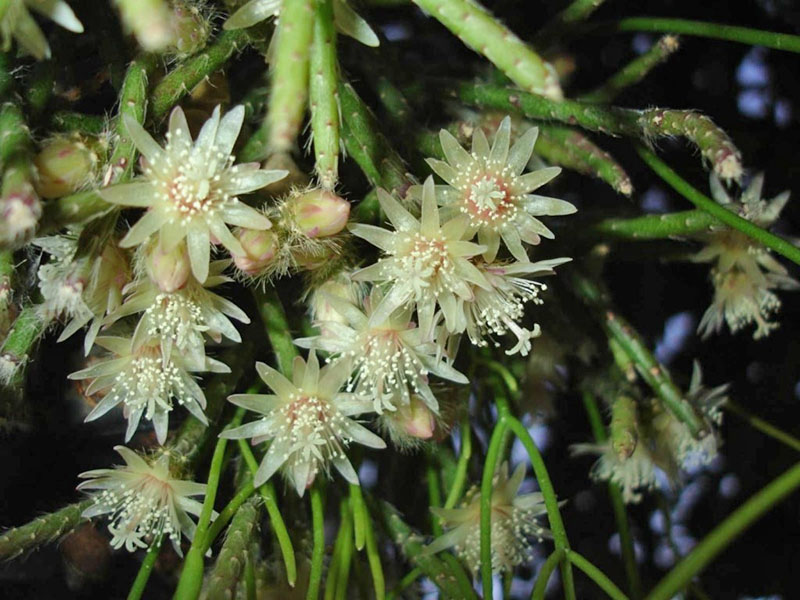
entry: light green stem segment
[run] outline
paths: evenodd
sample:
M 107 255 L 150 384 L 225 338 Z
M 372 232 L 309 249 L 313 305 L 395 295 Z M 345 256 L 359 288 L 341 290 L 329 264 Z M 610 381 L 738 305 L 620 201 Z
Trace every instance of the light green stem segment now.
M 35 175 L 31 161 L 32 147 L 31 134 L 20 108 L 20 101 L 7 101 L 0 106 L 0 169 L 2 169 L 2 185 L 0 201 L 0 212 L 3 212 L 3 204 L 12 198 L 32 208 L 40 206 L 40 201 L 33 185 Z M 15 246 L 24 241 L 19 235 L 24 232 L 12 230 L 12 223 L 0 223 L 0 246 Z M 10 231 L 5 235 L 6 224 Z
M 550 554 L 538 573 L 531 596 L 531 600 L 544 600 L 548 581 L 554 571 L 562 561 L 564 556 L 564 550 L 559 548 Z
M 613 401 L 611 408 L 610 435 L 612 448 L 621 460 L 625 460 L 631 456 L 635 450 L 638 441 L 637 420 L 637 410 L 635 401 L 627 395 L 618 395 Z
M 729 400 L 723 404 L 723 408 L 737 416 L 759 431 L 781 443 L 797 451 L 800 451 L 800 440 L 770 423 L 751 413 L 739 405 Z
M 726 180 L 739 178 L 742 173 L 740 153 L 727 134 L 705 115 L 689 110 L 677 110 L 657 108 L 639 110 L 609 107 L 570 100 L 556 101 L 537 95 L 514 89 L 495 86 L 461 83 L 452 91 L 462 102 L 485 108 L 492 108 L 513 113 L 520 113 L 534 120 L 557 121 L 608 134 L 632 137 L 647 142 L 663 137 L 684 137 L 699 150 L 701 155 L 711 166 L 716 174 Z
M 313 0 L 291 0 L 283 3 L 280 19 L 275 32 L 274 49 L 271 77 L 271 92 L 269 97 L 266 124 L 269 134 L 268 148 L 272 152 L 289 152 L 294 149 L 296 140 L 300 130 L 305 112 L 309 86 L 309 57 L 314 27 L 314 7 Z
M 296 563 L 293 545 L 286 526 L 276 501 L 276 495 L 273 482 L 269 481 L 257 489 L 267 509 L 273 531 L 278 541 L 284 563 L 288 584 L 293 587 L 296 581 Z M 252 475 L 255 476 L 258 469 L 258 464 L 250 448 L 244 439 L 238 440 L 239 449 Z
M 467 475 L 467 471 L 472 453 L 472 438 L 468 416 L 465 416 L 462 421 L 460 430 L 461 436 L 461 448 L 452 485 L 445 500 L 444 508 L 449 509 L 454 508 L 460 499 L 466 486 Z
M 667 60 L 679 47 L 679 39 L 673 35 L 664 35 L 651 48 L 630 62 L 601 85 L 595 89 L 578 97 L 582 102 L 605 103 L 610 102 L 616 98 L 621 92 L 643 80 L 653 69 Z
M 641 146 L 638 149 L 639 154 L 649 167 L 674 189 L 697 207 L 727 225 L 760 242 L 765 246 L 779 253 L 800 266 L 800 249 L 791 243 L 771 233 L 725 208 L 701 193 L 683 179 L 665 163 L 645 147 Z
M 588 18 L 606 0 L 573 0 L 570 4 L 546 23 L 537 33 L 535 37 L 535 46 L 538 48 L 558 43 L 561 34 L 571 26 Z
M 340 586 L 346 594 L 353 548 L 353 518 L 349 499 L 342 499 L 340 503 L 340 520 L 328 571 L 325 583 L 324 600 L 337 600 Z
M 566 554 L 571 563 L 586 574 L 590 578 L 613 600 L 628 600 L 627 596 L 598 568 L 581 555 L 569 549 Z
M 699 210 L 690 210 L 658 215 L 648 215 L 630 218 L 611 218 L 600 221 L 591 227 L 592 231 L 599 233 L 604 237 L 632 240 L 651 240 L 687 236 L 710 231 L 712 226 L 720 226 L 721 222 L 705 211 Z
M 690 583 L 692 578 L 700 572 L 722 551 L 730 545 L 732 541 L 766 512 L 800 486 L 800 462 L 758 492 L 728 517 L 710 533 L 679 563 L 660 581 L 647 597 L 647 600 L 669 600 Z
M 29 360 L 32 349 L 36 342 L 43 333 L 45 324 L 34 305 L 27 305 L 19 314 L 15 320 L 11 330 L 0 348 L 0 353 L 5 361 L 9 361 L 17 367 L 24 365 Z
M 631 179 L 621 165 L 607 152 L 598 146 L 580 131 L 567 127 L 542 123 L 534 151 L 549 162 L 553 163 L 586 175 L 596 177 L 607 183 L 616 191 L 629 197 L 633 191 Z
M 322 495 L 319 482 L 310 489 L 310 500 L 312 516 L 312 525 L 313 543 L 308 587 L 306 596 L 306 600 L 318 600 L 321 580 L 325 547 L 324 530 L 324 509 Z
M 230 57 L 244 48 L 248 41 L 248 36 L 244 30 L 223 31 L 213 43 L 169 73 L 155 87 L 151 96 L 151 116 L 154 120 L 164 116 L 185 96 L 191 92 L 193 88 L 207 77 L 223 67 Z
M 622 495 L 618 485 L 610 482 L 608 486 L 609 494 L 619 533 L 624 566 L 629 585 L 630 597 L 636 600 L 642 597 L 642 585 L 636 561 L 634 544 Z M 587 391 L 583 391 L 583 401 L 595 440 L 599 444 L 605 443 L 607 436 L 601 414 L 593 395 Z
M 292 363 L 295 357 L 299 356 L 297 348 L 294 344 L 292 336 L 283 306 L 275 288 L 271 287 L 265 289 L 257 288 L 253 291 L 266 332 L 275 354 L 279 370 L 291 379 L 292 369 Z
M 216 562 L 208 578 L 207 598 L 235 598 L 239 585 L 244 582 L 243 574 L 245 566 L 248 560 L 248 547 L 256 532 L 259 513 L 259 507 L 257 502 L 251 499 L 244 503 L 237 511 L 232 520 Z
M 385 596 L 385 580 L 381 562 L 371 518 L 367 509 L 360 486 L 351 484 L 350 487 L 350 500 L 353 506 L 354 522 L 362 521 L 363 534 L 365 542 L 368 561 L 372 576 L 375 595 L 376 600 L 384 600 Z M 355 546 L 358 548 L 358 541 Z
M 236 494 L 222 510 L 209 528 L 207 537 L 205 543 L 205 551 L 207 551 L 213 543 L 219 536 L 227 525 L 235 516 L 242 505 L 251 498 L 255 491 L 252 478 L 242 485 L 238 490 Z
M 119 100 L 119 108 L 114 127 L 117 138 L 113 152 L 109 162 L 111 166 L 115 171 L 108 183 L 115 183 L 129 180 L 133 172 L 137 150 L 128 133 L 123 121 L 123 116 L 128 115 L 140 124 L 144 124 L 148 92 L 148 78 L 157 65 L 157 60 L 154 55 L 146 54 L 138 57 L 131 63 L 124 78 Z
M 442 23 L 469 47 L 487 58 L 517 85 L 524 90 L 556 100 L 562 99 L 563 95 L 554 69 L 512 32 L 491 15 L 487 10 L 476 2 L 468 0 L 414 0 L 415 3 Z
M 147 552 L 134 581 L 127 597 L 127 600 L 139 600 L 143 595 L 161 549 L 163 538 L 159 537 L 156 541 L 153 542 Z
M 505 419 L 501 418 L 497 423 L 491 436 L 484 464 L 480 491 L 481 495 L 480 502 L 480 568 L 481 582 L 484 600 L 493 600 L 493 586 L 492 535 L 492 501 L 494 476 L 502 459 L 501 453 L 504 445 L 504 434 L 508 427 Z
M 316 164 L 315 169 L 321 185 L 327 189 L 333 190 L 338 180 L 338 162 L 340 147 L 338 87 L 338 66 L 336 56 L 336 32 L 333 21 L 333 7 L 332 0 L 316 0 L 316 6 L 310 64 L 310 93 L 311 125 Z
M 20 556 L 25 553 L 54 542 L 74 529 L 85 520 L 81 515 L 94 501 L 88 499 L 67 506 L 55 512 L 38 517 L 27 524 L 19 527 L 9 529 L 0 534 L 0 560 L 9 560 Z
M 647 17 L 631 17 L 620 20 L 614 27 L 619 31 L 640 31 L 674 33 L 732 41 L 747 44 L 800 53 L 800 36 L 759 30 L 751 28 L 698 21 L 680 19 Z

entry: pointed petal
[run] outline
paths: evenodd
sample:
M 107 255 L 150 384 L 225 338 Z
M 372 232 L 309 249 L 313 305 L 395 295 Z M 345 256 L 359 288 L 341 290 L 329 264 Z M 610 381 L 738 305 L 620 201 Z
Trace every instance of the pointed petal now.
M 128 134 L 137 149 L 151 164 L 157 162 L 163 156 L 163 151 L 161 147 L 153 138 L 142 126 L 139 122 L 127 113 L 123 114 L 123 123 Z
M 210 256 L 210 238 L 208 229 L 202 225 L 190 228 L 187 237 L 187 246 L 192 272 L 197 281 L 201 283 L 205 282 L 208 275 Z
M 390 221 L 394 226 L 396 230 L 413 230 L 417 228 L 419 223 L 402 205 L 389 194 L 380 188 L 378 188 L 377 192 L 380 205 Z
M 98 190 L 98 193 L 103 200 L 112 204 L 134 207 L 150 207 L 154 202 L 155 188 L 150 182 L 132 182 L 134 183 L 119 184 Z
M 143 242 L 160 229 L 164 222 L 163 217 L 153 210 L 148 210 L 129 230 L 128 232 L 119 243 L 119 247 L 126 248 L 136 246 Z
M 509 168 L 513 174 L 518 175 L 522 173 L 530 160 L 538 135 L 538 128 L 534 127 L 527 130 L 514 144 L 510 151 L 507 162 Z
M 216 137 L 216 147 L 219 152 L 225 156 L 230 155 L 241 130 L 245 114 L 244 106 L 238 105 L 225 114 L 220 123 Z
M 281 0 L 251 0 L 231 15 L 229 19 L 224 23 L 223 28 L 227 30 L 246 28 L 278 14 L 281 7 Z
M 488 158 L 490 154 L 490 147 L 485 134 L 482 128 L 478 126 L 473 132 L 472 139 L 472 153 L 477 156 L 483 158 Z
M 294 385 L 283 375 L 273 368 L 262 362 L 256 362 L 256 369 L 259 375 L 266 384 L 280 397 L 286 398 L 297 391 Z
M 459 143 L 453 135 L 446 130 L 442 129 L 439 135 L 440 142 L 447 161 L 451 166 L 457 170 L 463 169 L 474 161 L 472 157 Z
M 528 193 L 538 188 L 547 183 L 561 173 L 561 167 L 547 167 L 519 176 L 516 180 L 515 189 L 516 193 Z
M 436 238 L 440 233 L 440 229 L 439 212 L 436 200 L 433 177 L 429 176 L 425 181 L 423 186 L 421 224 L 420 231 L 426 238 Z
M 367 46 L 372 47 L 379 47 L 379 39 L 367 22 L 348 6 L 345 0 L 334 0 L 333 4 L 334 20 L 337 29 L 344 34 L 349 36 Z

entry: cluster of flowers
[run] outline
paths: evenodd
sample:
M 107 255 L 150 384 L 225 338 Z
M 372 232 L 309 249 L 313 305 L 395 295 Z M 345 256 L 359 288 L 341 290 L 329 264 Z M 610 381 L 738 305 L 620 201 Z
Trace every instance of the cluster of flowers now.
M 323 273 L 309 299 L 318 335 L 296 340 L 298 346 L 309 349 L 308 360 L 298 357 L 288 377 L 260 362 L 257 372 L 273 393 L 232 395 L 228 400 L 257 414 L 259 418 L 221 435 L 270 443 L 253 482 L 259 486 L 280 470 L 301 497 L 319 473 L 335 467 L 347 481 L 358 485 L 358 477 L 346 454 L 351 442 L 382 449 L 386 443 L 357 420 L 357 416 L 377 415 L 394 441 L 432 438 L 440 409 L 430 375 L 455 384 L 469 382 L 453 365 L 460 338 L 465 334 L 476 345 L 487 345 L 487 337 L 512 333 L 518 341 L 508 353 L 528 354 L 540 327 L 526 328 L 520 323 L 526 303 L 539 303 L 544 285 L 525 278 L 548 273 L 568 258 L 529 262 L 526 246 L 554 234 L 535 217 L 574 213 L 571 203 L 530 193 L 559 174 L 556 168 L 525 173 L 537 134 L 530 129 L 510 148 L 510 122 L 504 119 L 491 146 L 481 130 L 475 132 L 470 153 L 445 131 L 440 136 L 447 161 L 429 161 L 447 185 L 435 186 L 432 178 L 411 189 L 406 206 L 382 190 L 378 200 L 394 229 L 351 223 L 350 232 L 382 250 L 377 263 L 354 271 L 345 250 L 350 204 L 330 191 L 315 188 L 295 189 L 276 203 L 258 211 L 238 198 L 282 179 L 288 172 L 262 169 L 258 164 L 236 164 L 232 151 L 243 122 L 244 110 L 239 106 L 222 116 L 218 106 L 193 141 L 184 112 L 178 107 L 171 113 L 165 145 L 161 146 L 132 118 L 123 123 L 141 155 L 141 174 L 130 181 L 100 188 L 99 195 L 113 206 L 146 209 L 120 240 L 112 230 L 101 236 L 92 227 L 34 240 L 50 257 L 39 269 L 42 319 L 61 318 L 67 323 L 60 340 L 88 325 L 84 346 L 87 356 L 95 345 L 109 354 L 69 377 L 91 381 L 86 393 L 100 399 L 85 419 L 96 420 L 120 405 L 128 424 L 125 440 L 130 440 L 143 419 L 152 422 L 159 444 L 166 441 L 171 411 L 180 405 L 205 424 L 205 396 L 194 375 L 205 372 L 227 372 L 226 365 L 208 356 L 206 344 L 241 341 L 232 320 L 248 323 L 246 313 L 212 290 L 232 279 L 223 273 L 231 267 L 241 280 L 265 282 L 295 270 L 316 268 Z M 86 516 L 109 514 L 115 546 L 133 550 L 162 534 L 178 543 L 181 531 L 190 536 L 202 486 L 176 478 L 165 450 L 150 462 L 123 447 L 117 447 L 127 466 L 84 473 L 83 489 L 100 489 Z M 512 478 L 499 472 L 497 503 L 521 507 L 499 511 L 497 531 L 519 540 L 545 535 L 532 518 L 542 510 L 532 498 L 514 499 L 524 472 L 517 470 Z M 56 197 L 78 187 L 96 184 L 98 176 L 85 177 L 87 153 L 79 153 L 81 177 L 52 192 Z M 527 542 L 519 542 L 504 567 L 517 563 L 528 550 Z M 475 555 L 473 531 L 459 543 Z M 229 253 L 230 259 L 212 260 L 214 246 Z M 473 511 L 478 494 L 472 493 L 463 510 Z M 442 517 L 457 524 L 458 511 Z M 502 244 L 513 258 L 499 258 Z M 55 170 L 61 175 L 70 170 L 60 163 Z M 454 533 L 438 544 L 462 538 Z

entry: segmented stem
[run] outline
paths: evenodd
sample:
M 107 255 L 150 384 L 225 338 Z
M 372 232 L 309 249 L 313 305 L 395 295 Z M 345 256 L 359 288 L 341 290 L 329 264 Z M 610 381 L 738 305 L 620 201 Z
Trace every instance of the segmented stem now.
M 338 181 L 338 161 L 340 146 L 338 88 L 338 66 L 336 56 L 336 33 L 333 21 L 333 0 L 316 0 L 316 6 L 310 64 L 310 96 L 311 124 L 315 157 L 315 169 L 321 185 L 328 189 L 333 189 Z
M 10 100 L 0 105 L 0 168 L 2 168 L 2 183 L 0 187 L 0 213 L 3 217 L 0 227 L 0 246 L 15 247 L 26 241 L 29 234 L 33 233 L 33 228 L 29 227 L 24 217 L 22 223 L 15 223 L 20 219 L 13 216 L 16 210 L 6 208 L 12 204 L 27 207 L 31 217 L 39 218 L 41 211 L 41 203 L 33 184 L 36 177 L 32 160 L 32 143 L 31 134 L 17 100 Z
M 301 128 L 305 112 L 309 86 L 309 58 L 314 28 L 314 7 L 313 0 L 293 0 L 283 3 L 280 19 L 275 32 L 271 78 L 271 87 L 265 124 L 268 131 L 268 148 L 270 152 L 289 152 L 294 149 L 296 140 Z
M 701 210 L 690 210 L 657 215 L 648 215 L 630 218 L 615 218 L 605 219 L 593 225 L 590 229 L 606 237 L 634 240 L 648 240 L 687 236 L 707 232 L 714 226 L 721 224 L 718 220 L 709 214 Z
M 225 539 L 214 566 L 208 577 L 207 598 L 235 598 L 238 586 L 243 582 L 243 574 L 248 558 L 248 550 L 251 541 L 256 534 L 259 514 L 259 506 L 257 500 L 251 499 L 239 507 L 228 528 Z
M 7 530 L 0 534 L 0 560 L 9 560 L 20 556 L 25 553 L 39 548 L 44 545 L 52 543 L 73 530 L 79 525 L 86 520 L 81 516 L 82 512 L 92 504 L 91 498 L 83 501 L 68 505 L 58 511 L 40 516 L 25 525 Z
M 486 57 L 517 85 L 524 90 L 556 100 L 562 99 L 563 95 L 554 69 L 531 48 L 524 43 L 512 32 L 491 15 L 486 9 L 474 1 L 462 0 L 413 0 L 416 4 L 429 13 L 462 40 L 468 47 Z

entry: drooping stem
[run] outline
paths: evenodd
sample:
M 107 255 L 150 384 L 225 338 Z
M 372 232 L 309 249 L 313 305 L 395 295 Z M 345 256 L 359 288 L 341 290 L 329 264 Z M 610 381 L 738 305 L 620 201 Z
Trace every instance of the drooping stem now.
M 665 163 L 649 150 L 641 146 L 638 149 L 639 154 L 649 167 L 674 189 L 697 207 L 706 212 L 728 226 L 741 232 L 784 256 L 800 266 L 800 248 L 730 211 L 701 193 L 682 178 Z
M 683 19 L 648 17 L 629 17 L 621 20 L 613 25 L 614 29 L 621 32 L 630 31 L 660 32 L 712 38 L 800 53 L 800 36 L 773 32 L 744 27 Z
M 749 499 L 711 532 L 659 582 L 646 598 L 650 600 L 668 600 L 690 583 L 691 579 L 708 565 L 717 555 L 731 544 L 733 540 L 765 513 L 800 486 L 800 463 L 798 463 L 759 491 Z
M 548 557 L 537 574 L 536 581 L 533 588 L 531 596 L 531 600 L 544 600 L 547 584 L 553 572 L 562 561 L 565 554 L 563 549 L 557 548 Z
M 54 542 L 74 529 L 86 520 L 80 515 L 94 502 L 90 498 L 64 507 L 57 511 L 43 515 L 22 526 L 9 529 L 0 534 L 0 560 L 9 560 L 20 556 L 25 553 Z
M 595 89 L 580 96 L 579 101 L 594 103 L 607 103 L 613 101 L 621 92 L 643 80 L 653 69 L 667 60 L 679 47 L 679 40 L 677 36 L 671 35 L 664 35 L 645 52 L 630 62 Z
M 314 22 L 313 43 L 311 49 L 310 74 L 310 94 L 311 124 L 315 157 L 315 171 L 323 187 L 333 190 L 338 180 L 338 161 L 340 148 L 338 86 L 338 67 L 336 55 L 336 33 L 333 20 L 333 0 L 317 0 Z
M 147 552 L 127 597 L 127 600 L 140 600 L 143 594 L 161 550 L 163 538 L 159 538 L 151 544 Z
M 444 508 L 449 509 L 454 508 L 460 499 L 466 485 L 467 475 L 467 471 L 472 452 L 472 439 L 469 421 L 468 417 L 463 417 L 461 425 L 460 432 L 461 446 L 453 482 L 445 501 Z
M 582 571 L 589 577 L 613 600 L 628 600 L 627 596 L 599 569 L 585 558 L 573 550 L 566 551 L 570 562 Z
M 504 444 L 504 434 L 507 427 L 506 421 L 501 418 L 495 425 L 489 444 L 484 464 L 481 484 L 480 513 L 480 569 L 483 598 L 489 600 L 493 599 L 493 584 L 492 575 L 493 571 L 491 531 L 493 484 L 495 474 L 502 458 L 501 454 Z
M 235 54 L 241 51 L 248 42 L 248 34 L 243 30 L 222 31 L 216 40 L 202 51 L 189 59 L 165 76 L 155 87 L 151 95 L 150 113 L 151 119 L 159 119 L 166 115 L 182 98 L 191 92 L 193 88 L 207 77 L 218 70 Z
M 476 2 L 464 0 L 413 0 L 416 4 L 429 13 L 457 36 L 470 48 L 483 55 L 502 71 L 519 87 L 532 93 L 559 100 L 563 95 L 554 69 L 541 58 L 534 50 L 525 44 L 512 32 L 489 13 L 486 9 Z
M 255 491 L 251 478 L 241 486 L 235 495 L 222 510 L 209 528 L 205 545 L 207 550 L 219 536 L 227 525 L 235 518 L 241 506 L 247 502 L 253 495 Z
M 314 27 L 314 6 L 312 0 L 296 0 L 284 3 L 275 33 L 274 47 L 271 76 L 271 87 L 265 124 L 268 134 L 268 151 L 286 153 L 292 151 L 301 128 L 307 104 L 309 84 L 309 59 Z
M 462 102 L 484 108 L 491 108 L 524 115 L 532 119 L 562 122 L 611 135 L 632 137 L 647 142 L 662 137 L 676 136 L 685 138 L 699 150 L 701 155 L 711 166 L 716 174 L 725 179 L 738 179 L 742 173 L 740 153 L 727 134 L 708 117 L 695 111 L 654 108 L 642 110 L 608 107 L 569 100 L 554 101 L 544 97 L 504 87 L 466 83 L 459 83 L 449 90 Z
M 355 514 L 355 506 L 360 505 L 363 511 L 361 518 L 363 525 L 368 562 L 372 576 L 375 595 L 376 600 L 383 600 L 385 596 L 385 581 L 379 552 L 371 518 L 364 502 L 362 491 L 359 485 L 350 485 L 350 495 L 354 508 Z

